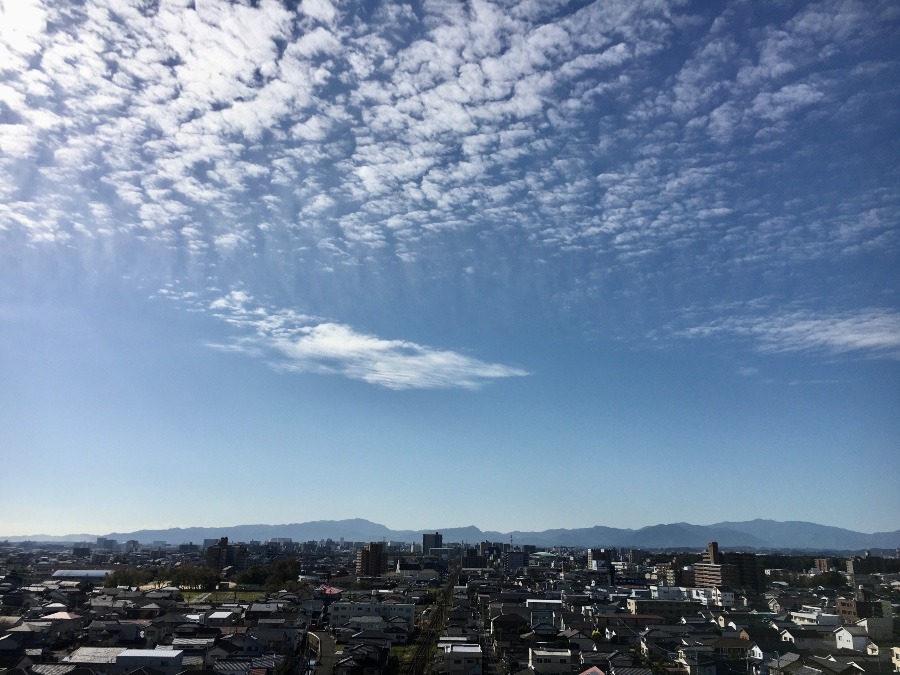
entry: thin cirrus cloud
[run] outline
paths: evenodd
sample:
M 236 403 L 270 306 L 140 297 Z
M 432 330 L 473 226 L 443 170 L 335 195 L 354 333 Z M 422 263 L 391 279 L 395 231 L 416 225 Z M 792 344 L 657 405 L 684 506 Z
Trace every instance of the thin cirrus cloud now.
M 806 311 L 763 317 L 732 317 L 720 319 L 681 331 L 680 336 L 691 338 L 720 337 L 735 337 L 749 339 L 753 342 L 756 350 L 762 353 L 813 352 L 831 355 L 856 354 L 871 358 L 886 358 L 900 360 L 900 314 L 880 308 L 873 308 L 857 312 L 832 315 L 814 314 Z
M 489 363 L 449 350 L 441 350 L 402 340 L 390 340 L 359 332 L 347 325 L 325 321 L 288 310 L 271 310 L 255 305 L 252 297 L 244 291 L 232 291 L 209 304 L 209 311 L 244 333 L 229 344 L 210 345 L 216 348 L 247 353 L 267 360 L 274 368 L 287 371 L 339 375 L 394 390 L 455 388 L 478 389 L 492 380 L 529 375 L 523 369 L 495 363 Z

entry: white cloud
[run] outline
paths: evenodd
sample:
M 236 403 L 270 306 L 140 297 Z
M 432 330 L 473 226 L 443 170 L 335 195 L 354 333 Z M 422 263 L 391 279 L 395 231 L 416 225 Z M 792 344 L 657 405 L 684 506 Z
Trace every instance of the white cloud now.
M 423 2 L 410 5 L 383 3 L 372 14 L 322 0 L 306 0 L 293 12 L 279 2 L 164 2 L 147 9 L 119 0 L 52 3 L 0 0 L 0 68 L 0 228 L 6 237 L 77 246 L 98 235 L 139 266 L 214 276 L 226 288 L 256 265 L 280 272 L 275 287 L 298 287 L 291 276 L 424 261 L 423 270 L 443 266 L 443 256 L 473 245 L 476 277 L 489 269 L 496 251 L 510 248 L 554 264 L 582 252 L 584 264 L 560 294 L 588 293 L 583 278 L 617 274 L 635 295 L 663 284 L 702 287 L 701 278 L 734 280 L 740 266 L 742 288 L 795 282 L 786 271 L 813 260 L 846 261 L 897 250 L 898 201 L 889 173 L 866 172 L 876 132 L 890 123 L 896 95 L 874 85 L 894 68 L 872 39 L 887 40 L 887 3 L 811 2 L 759 13 L 738 2 L 715 8 L 633 0 L 578 3 Z
M 719 319 L 681 331 L 681 335 L 692 338 L 716 337 L 720 336 L 752 340 L 757 350 L 764 353 L 810 352 L 832 355 L 855 353 L 865 356 L 900 359 L 900 314 L 882 308 L 871 308 L 866 310 L 830 315 L 823 315 L 804 311 L 770 316 L 734 317 Z
M 528 371 L 518 368 L 484 361 L 452 351 L 438 349 L 403 340 L 390 340 L 359 332 L 347 325 L 320 320 L 288 310 L 271 310 L 253 305 L 253 298 L 243 290 L 235 290 L 210 302 L 209 309 L 222 319 L 246 332 L 232 343 L 216 347 L 265 357 L 273 367 L 281 370 L 345 376 L 394 390 L 450 388 L 478 389 L 494 379 L 526 376 Z

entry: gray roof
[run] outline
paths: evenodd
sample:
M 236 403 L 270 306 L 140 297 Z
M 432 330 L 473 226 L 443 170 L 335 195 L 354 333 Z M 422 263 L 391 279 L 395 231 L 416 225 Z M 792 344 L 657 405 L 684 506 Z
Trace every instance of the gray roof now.
M 54 663 L 35 663 L 30 668 L 31 672 L 37 675 L 66 675 L 77 668 L 76 664 Z
M 121 652 L 126 651 L 121 647 L 80 647 L 64 659 L 64 662 L 72 663 L 95 664 L 110 664 L 115 663 L 117 657 Z
M 53 573 L 52 577 L 56 579 L 67 578 L 87 578 L 102 579 L 112 572 L 112 570 L 78 570 L 70 569 L 68 570 L 58 570 Z

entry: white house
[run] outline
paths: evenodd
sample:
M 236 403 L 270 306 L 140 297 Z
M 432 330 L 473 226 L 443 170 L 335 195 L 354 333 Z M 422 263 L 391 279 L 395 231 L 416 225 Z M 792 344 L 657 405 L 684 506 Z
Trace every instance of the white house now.
M 529 648 L 529 666 L 537 673 L 541 675 L 567 675 L 572 671 L 573 663 L 573 652 L 571 649 L 546 647 L 544 648 Z
M 443 670 L 452 675 L 482 675 L 482 650 L 478 644 L 451 644 L 443 645 Z
M 176 675 L 182 671 L 183 659 L 183 652 L 179 650 L 158 650 L 136 649 L 126 649 L 116 656 L 116 668 L 124 672 L 129 672 L 142 668 L 157 670 L 167 675 Z
M 868 641 L 868 635 L 865 627 L 855 626 L 844 626 L 834 631 L 837 649 L 844 649 L 862 652 L 865 652 Z

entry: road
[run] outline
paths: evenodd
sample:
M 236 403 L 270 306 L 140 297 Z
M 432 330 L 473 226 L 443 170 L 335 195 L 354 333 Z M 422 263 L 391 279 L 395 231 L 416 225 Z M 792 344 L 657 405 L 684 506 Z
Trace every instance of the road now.
M 315 631 L 311 633 L 318 638 L 320 646 L 320 651 L 317 664 L 315 668 L 314 675 L 330 675 L 334 666 L 336 645 L 335 640 L 330 633 L 323 631 Z

